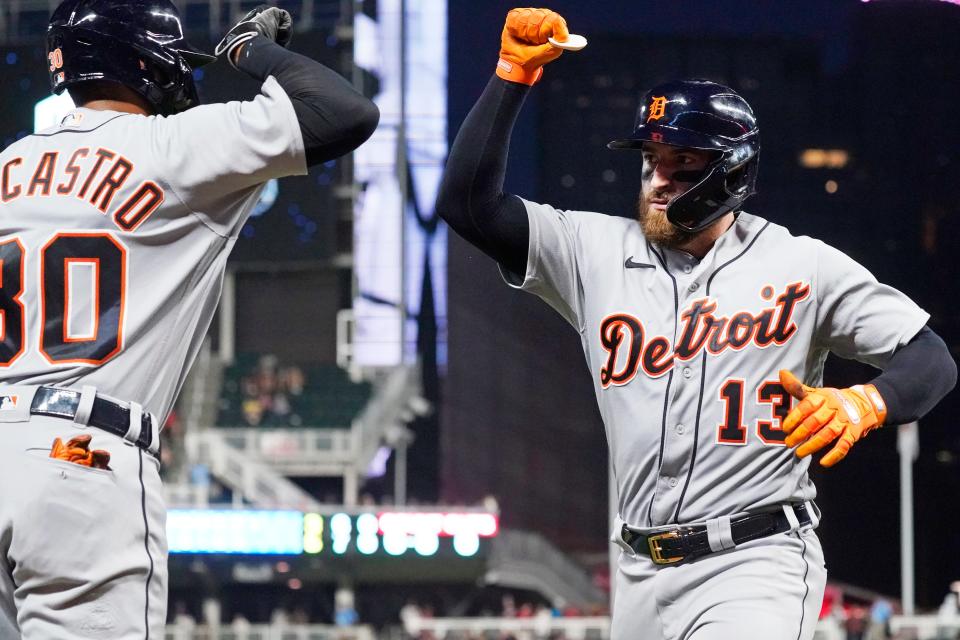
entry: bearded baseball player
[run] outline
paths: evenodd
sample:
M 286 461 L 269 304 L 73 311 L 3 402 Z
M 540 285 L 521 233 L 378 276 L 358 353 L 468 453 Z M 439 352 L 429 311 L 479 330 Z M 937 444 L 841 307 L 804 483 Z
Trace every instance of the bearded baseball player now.
M 496 72 L 462 126 L 451 151 L 437 207 L 451 227 L 498 262 L 508 284 L 541 297 L 579 332 L 606 430 L 619 495 L 614 541 L 623 548 L 616 573 L 612 634 L 613 640 L 792 640 L 813 638 L 827 574 L 815 528 L 820 520 L 808 471 L 812 453 L 826 451 L 819 464 L 832 467 L 869 431 L 918 419 L 955 385 L 956 368 L 942 340 L 926 326 L 928 315 L 901 292 L 882 284 L 844 253 L 740 209 L 756 185 L 760 141 L 756 120 L 748 103 L 731 89 L 705 80 L 676 81 L 654 88 L 643 98 L 632 135 L 609 144 L 610 148 L 636 150 L 643 163 L 637 220 L 555 208 L 502 193 L 511 128 L 526 96 L 543 74 L 543 65 L 559 57 L 569 34 L 563 17 L 546 9 L 515 9 L 507 15 Z M 872 364 L 884 372 L 869 383 L 842 389 L 822 387 L 823 365 L 828 352 Z
M 291 16 L 281 9 L 262 7 L 248 13 L 227 35 L 215 50 L 236 68 L 262 82 L 261 92 L 251 101 L 200 106 L 192 72 L 215 59 L 185 42 L 179 15 L 170 0 L 66 0 L 52 14 L 47 38 L 50 79 L 54 93 L 69 92 L 77 106 L 57 126 L 16 142 L 0 154 L 0 314 L 0 422 L 5 423 L 0 444 L 0 638 L 43 640 L 83 638 L 163 638 L 167 593 L 165 512 L 159 475 L 158 435 L 214 314 L 228 255 L 266 180 L 306 173 L 308 166 L 346 154 L 370 136 L 380 119 L 376 107 L 326 66 L 284 49 L 291 32 Z

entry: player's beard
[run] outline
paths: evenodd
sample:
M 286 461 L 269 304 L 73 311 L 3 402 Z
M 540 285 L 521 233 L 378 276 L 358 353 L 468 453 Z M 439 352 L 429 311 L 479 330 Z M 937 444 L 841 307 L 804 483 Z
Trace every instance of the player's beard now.
M 641 191 L 638 200 L 638 219 L 645 236 L 650 241 L 665 247 L 674 249 L 684 246 L 696 236 L 696 232 L 689 232 L 681 229 L 672 224 L 667 218 L 666 211 L 654 208 L 649 202 L 649 198 Z

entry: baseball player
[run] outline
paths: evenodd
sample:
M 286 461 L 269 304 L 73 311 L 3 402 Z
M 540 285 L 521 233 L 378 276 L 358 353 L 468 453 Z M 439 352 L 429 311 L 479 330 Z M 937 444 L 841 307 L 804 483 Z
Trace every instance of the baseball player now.
M 642 162 L 637 220 L 554 208 L 501 192 L 512 125 L 528 92 L 562 51 L 547 39 L 565 43 L 569 34 L 563 17 L 546 9 L 514 9 L 507 15 L 496 72 L 459 131 L 448 161 L 436 209 L 452 228 L 497 261 L 508 284 L 541 297 L 579 332 L 606 430 L 616 482 L 618 511 L 614 539 L 623 549 L 617 571 L 612 628 L 613 640 L 795 640 L 813 637 L 827 575 L 815 528 L 820 520 L 808 471 L 812 452 L 827 450 L 820 463 L 829 467 L 843 458 L 855 442 L 880 425 L 907 423 L 928 411 L 956 382 L 956 368 L 943 342 L 926 325 L 929 316 L 902 293 L 877 282 L 866 269 L 838 250 L 740 209 L 754 191 L 760 145 L 757 123 L 748 102 L 727 87 L 701 80 L 671 82 L 653 89 L 642 99 L 633 134 L 608 146 L 636 150 Z M 822 388 L 823 363 L 828 352 L 867 362 L 884 371 L 869 383 L 845 389 Z
M 54 93 L 69 92 L 78 107 L 54 127 L 18 141 L 0 153 L 0 423 L 4 423 L 0 453 L 0 637 L 45 640 L 84 638 L 163 638 L 167 593 L 165 515 L 158 469 L 158 432 L 196 355 L 216 307 L 227 257 L 266 180 L 306 172 L 309 166 L 343 155 L 361 144 L 375 129 L 379 116 L 376 107 L 330 69 L 284 48 L 292 30 L 288 12 L 263 6 L 245 15 L 215 50 L 239 70 L 263 82 L 260 93 L 251 101 L 199 106 L 192 71 L 216 59 L 185 42 L 178 13 L 170 0 L 66 0 L 53 12 L 47 36 L 49 72 Z

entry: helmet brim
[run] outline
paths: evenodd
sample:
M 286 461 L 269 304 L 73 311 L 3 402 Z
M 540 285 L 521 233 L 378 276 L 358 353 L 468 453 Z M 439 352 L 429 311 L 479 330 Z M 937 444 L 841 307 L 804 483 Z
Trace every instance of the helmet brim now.
M 178 49 L 178 52 L 192 69 L 196 69 L 216 61 L 216 56 L 202 52 L 189 45 L 191 48 L 182 48 Z
M 687 129 L 662 125 L 644 125 L 637 128 L 629 138 L 615 140 L 608 143 L 607 148 L 615 150 L 640 150 L 645 142 L 651 142 L 685 148 L 723 152 L 729 150 L 732 145 L 721 137 L 707 135 Z

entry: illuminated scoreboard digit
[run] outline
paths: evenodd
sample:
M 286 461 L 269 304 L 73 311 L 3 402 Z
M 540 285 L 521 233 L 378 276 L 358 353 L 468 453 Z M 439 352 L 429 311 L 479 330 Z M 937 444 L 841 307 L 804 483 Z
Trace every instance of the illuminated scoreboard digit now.
M 489 513 L 405 512 L 319 514 L 288 511 L 173 509 L 168 512 L 167 534 L 171 553 L 213 554 L 346 555 L 350 554 L 431 557 L 450 549 L 456 556 L 471 557 L 480 553 L 481 539 L 497 536 L 499 525 L 497 517 Z
M 316 554 L 321 552 L 324 547 L 323 537 L 324 527 L 323 517 L 319 514 L 313 513 L 306 513 L 303 517 L 303 552 L 309 554 Z
M 367 513 L 352 517 L 344 512 L 331 516 L 332 552 L 338 556 L 353 551 L 370 556 L 381 550 L 392 556 L 399 556 L 410 552 L 426 557 L 435 555 L 439 552 L 441 538 L 451 538 L 453 551 L 459 556 L 468 557 L 476 555 L 480 548 L 480 538 L 496 536 L 498 529 L 498 522 L 495 515 L 487 513 L 430 513 L 386 512 L 378 515 Z
M 333 542 L 332 547 L 333 553 L 340 555 L 344 554 L 349 547 L 352 539 L 352 535 L 353 527 L 350 516 L 344 513 L 339 513 L 332 516 L 330 528 Z

